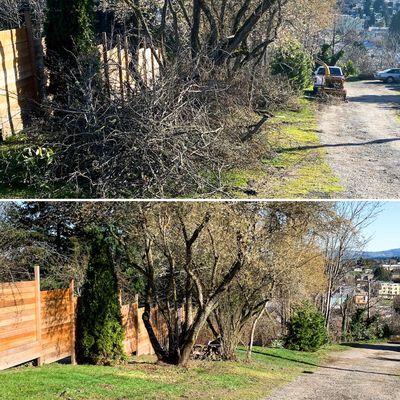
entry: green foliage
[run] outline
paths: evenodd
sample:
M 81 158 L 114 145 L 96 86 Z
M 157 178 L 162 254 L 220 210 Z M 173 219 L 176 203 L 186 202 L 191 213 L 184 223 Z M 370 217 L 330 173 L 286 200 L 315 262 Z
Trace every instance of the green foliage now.
M 379 266 L 374 272 L 374 276 L 377 280 L 386 282 L 391 281 L 391 272 L 381 266 Z
M 52 149 L 47 147 L 32 145 L 27 146 L 23 145 L 4 145 L 0 150 L 0 184 L 8 186 L 19 185 L 34 185 L 37 187 L 46 187 L 46 172 L 54 160 L 54 153 Z
M 323 44 L 321 47 L 320 53 L 318 54 L 318 58 L 330 66 L 333 66 L 337 64 L 344 55 L 346 53 L 342 50 L 338 51 L 339 52 L 334 53 L 330 44 Z
M 292 40 L 283 45 L 277 49 L 271 64 L 271 70 L 272 74 L 276 75 L 280 74 L 285 76 L 289 79 L 294 89 L 303 90 L 310 85 L 313 65 L 312 59 L 310 55 L 298 41 Z
M 94 0 L 47 0 L 47 11 L 45 25 L 45 31 L 47 54 L 47 66 L 50 72 L 50 84 L 49 91 L 55 94 L 62 94 L 61 99 L 64 94 L 66 83 L 70 74 L 74 72 L 72 81 L 80 81 L 85 72 L 90 70 L 98 61 L 99 55 L 94 42 Z M 78 68 L 77 64 L 82 64 L 81 68 Z
M 349 325 L 347 339 L 351 341 L 357 341 L 372 340 L 384 338 L 390 336 L 390 331 L 387 324 L 382 323 L 379 315 L 377 314 L 372 317 L 368 319 L 366 315 L 366 310 L 358 307 L 355 311 L 352 317 Z
M 304 351 L 316 351 L 323 345 L 327 343 L 328 339 L 327 330 L 326 330 L 323 316 L 315 307 L 308 303 L 303 303 L 295 312 L 289 321 L 288 332 L 286 339 L 286 346 L 290 349 Z
M 77 354 L 80 362 L 93 364 L 110 365 L 123 361 L 125 357 L 123 347 L 124 333 L 119 298 L 117 278 L 114 267 L 112 250 L 114 246 L 113 236 L 109 229 L 103 229 L 95 227 L 89 230 L 90 244 L 89 260 L 86 279 L 78 306 L 78 337 Z
M 92 49 L 94 36 L 93 19 L 94 7 L 93 0 L 47 0 L 47 11 L 45 27 L 47 51 L 57 55 L 65 60 L 68 60 L 75 55 L 89 52 Z
M 358 74 L 358 71 L 353 61 L 352 60 L 348 60 L 346 64 L 344 64 L 343 69 L 343 71 L 346 77 L 359 75 Z

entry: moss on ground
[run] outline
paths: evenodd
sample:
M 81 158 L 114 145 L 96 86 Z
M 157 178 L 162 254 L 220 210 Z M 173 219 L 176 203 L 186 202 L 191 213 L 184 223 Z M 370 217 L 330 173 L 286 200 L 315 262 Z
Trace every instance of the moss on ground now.
M 343 191 L 339 181 L 326 161 L 326 152 L 320 145 L 316 115 L 316 104 L 304 98 L 299 101 L 298 109 L 279 112 L 265 126 L 263 133 L 268 146 L 261 160 L 262 166 L 258 169 L 254 168 L 247 170 L 235 170 L 226 174 L 226 183 L 234 188 L 231 192 L 232 196 L 253 197 L 245 194 L 252 188 L 258 197 L 271 198 L 328 198 Z

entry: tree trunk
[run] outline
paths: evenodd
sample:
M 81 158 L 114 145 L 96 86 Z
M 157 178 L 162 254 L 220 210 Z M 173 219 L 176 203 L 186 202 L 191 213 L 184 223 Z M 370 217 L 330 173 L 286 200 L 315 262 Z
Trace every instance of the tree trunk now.
M 332 280 L 333 279 L 329 278 L 328 286 L 326 294 L 325 314 L 325 325 L 327 329 L 329 326 L 331 306 L 332 288 Z
M 257 324 L 263 314 L 266 309 L 267 302 L 262 309 L 260 311 L 254 320 L 252 324 L 251 332 L 246 357 L 247 361 L 250 361 L 252 353 L 253 344 L 254 340 L 254 336 Z

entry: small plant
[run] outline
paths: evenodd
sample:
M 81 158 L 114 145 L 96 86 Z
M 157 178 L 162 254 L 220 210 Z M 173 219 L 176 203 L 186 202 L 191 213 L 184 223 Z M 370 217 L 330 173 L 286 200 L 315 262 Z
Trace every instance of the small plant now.
M 49 166 L 54 162 L 54 151 L 48 147 L 32 145 L 33 146 L 24 147 L 18 146 L 6 148 L 0 152 L 0 184 L 9 185 L 17 185 L 26 184 L 38 187 L 46 187 L 46 174 Z
M 283 340 L 279 339 L 274 339 L 271 343 L 270 347 L 273 348 L 283 348 L 285 344 L 285 342 Z
M 358 75 L 358 71 L 353 61 L 352 60 L 348 60 L 346 64 L 343 67 L 343 71 L 346 77 L 354 76 Z
M 289 321 L 288 332 L 285 343 L 288 348 L 293 350 L 308 351 L 316 351 L 323 345 L 327 343 L 328 339 L 327 331 L 325 325 L 323 316 L 315 307 L 308 303 L 303 303 L 295 312 Z

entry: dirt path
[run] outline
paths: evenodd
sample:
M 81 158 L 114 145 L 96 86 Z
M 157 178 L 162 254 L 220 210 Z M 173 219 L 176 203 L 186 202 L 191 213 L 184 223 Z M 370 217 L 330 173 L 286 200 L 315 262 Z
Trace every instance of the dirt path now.
M 331 362 L 318 368 L 314 373 L 304 374 L 288 385 L 272 394 L 267 400 L 369 400 L 395 400 L 400 399 L 400 342 L 399 344 L 363 345 L 335 355 Z
M 319 120 L 319 133 L 322 145 L 328 152 L 327 158 L 329 163 L 340 180 L 346 192 L 338 194 L 338 197 L 357 198 L 400 198 L 400 120 L 399 116 L 400 96 L 400 86 L 392 86 L 372 81 L 357 82 L 347 83 L 348 97 L 349 103 L 338 102 L 327 106 L 322 106 L 322 110 Z

